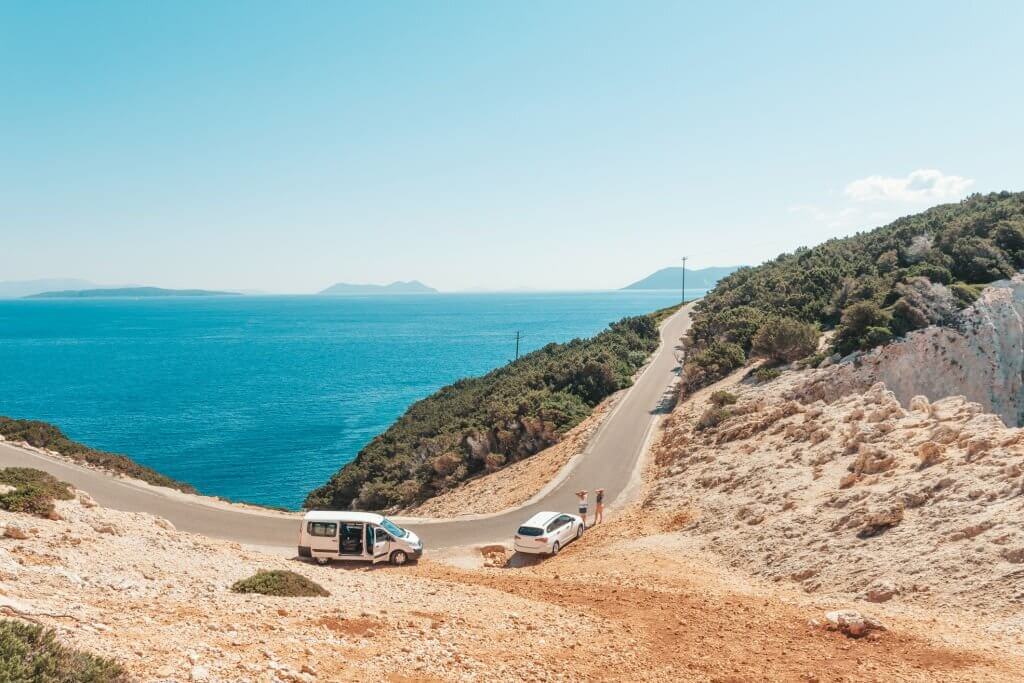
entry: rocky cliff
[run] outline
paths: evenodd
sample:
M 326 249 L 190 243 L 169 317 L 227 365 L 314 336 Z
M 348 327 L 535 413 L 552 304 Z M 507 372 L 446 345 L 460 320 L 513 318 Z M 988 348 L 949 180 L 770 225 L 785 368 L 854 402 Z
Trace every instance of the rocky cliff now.
M 922 395 L 934 400 L 948 396 L 961 395 L 981 405 L 985 411 L 996 414 L 1009 426 L 1020 426 L 1024 417 L 1024 277 L 1018 276 L 1011 280 L 998 282 L 985 289 L 974 305 L 963 311 L 957 323 L 950 327 L 933 326 L 908 334 L 905 339 L 848 359 L 820 385 L 821 398 L 830 400 L 836 396 L 863 390 L 881 380 L 905 407 L 914 396 Z

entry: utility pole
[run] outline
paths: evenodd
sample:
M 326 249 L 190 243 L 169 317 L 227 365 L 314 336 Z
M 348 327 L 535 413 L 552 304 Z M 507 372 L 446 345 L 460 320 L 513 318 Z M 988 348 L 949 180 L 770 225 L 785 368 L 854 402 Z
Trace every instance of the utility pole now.
M 517 331 L 516 334 L 515 360 L 518 360 L 519 355 L 520 337 L 520 331 Z
M 681 287 L 681 303 L 685 303 L 685 275 L 686 263 L 688 258 L 689 257 L 685 256 L 681 258 L 683 266 L 682 270 Z

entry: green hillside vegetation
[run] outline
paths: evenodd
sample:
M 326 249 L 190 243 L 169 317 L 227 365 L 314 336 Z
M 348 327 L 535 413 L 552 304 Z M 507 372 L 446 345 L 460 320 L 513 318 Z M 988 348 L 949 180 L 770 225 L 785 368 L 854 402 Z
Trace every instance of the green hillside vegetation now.
M 558 442 L 564 433 L 582 421 L 605 397 L 631 384 L 633 376 L 659 344 L 658 321 L 676 309 L 671 307 L 649 315 L 622 319 L 592 338 L 546 346 L 484 376 L 459 381 L 412 405 L 391 427 L 371 441 L 354 460 L 306 498 L 306 508 L 338 508 L 382 509 L 415 503 L 448 490 L 471 477 L 496 470 L 534 454 Z
M 0 484 L 13 487 L 15 490 L 0 494 L 0 509 L 12 512 L 27 513 L 42 517 L 46 517 L 54 513 L 54 500 L 69 500 L 74 497 L 70 485 L 57 479 L 48 473 L 32 468 L 13 467 L 0 469 Z
M 869 349 L 931 324 L 950 324 L 959 310 L 972 303 L 986 284 L 1011 276 L 1024 266 L 1024 193 L 998 193 L 972 196 L 956 204 L 941 205 L 873 230 L 785 254 L 760 266 L 743 268 L 723 279 L 697 306 L 687 339 L 689 348 L 684 377 L 687 390 L 707 385 L 744 364 L 749 357 L 762 356 L 775 363 L 795 361 L 799 355 L 810 356 L 808 364 L 821 359 L 812 355 L 819 330 L 836 329 L 829 351 L 844 354 Z
M 96 450 L 67 438 L 59 428 L 41 421 L 14 419 L 0 415 L 0 434 L 8 441 L 26 443 L 34 447 L 55 451 L 63 456 L 75 461 L 144 481 L 153 485 L 175 489 L 188 493 L 197 492 L 191 485 L 175 480 L 140 464 L 123 455 Z
M 125 683 L 130 680 L 123 667 L 114 661 L 70 648 L 61 643 L 53 631 L 39 626 L 9 619 L 0 619 L 0 681 L 9 682 L 66 683 Z

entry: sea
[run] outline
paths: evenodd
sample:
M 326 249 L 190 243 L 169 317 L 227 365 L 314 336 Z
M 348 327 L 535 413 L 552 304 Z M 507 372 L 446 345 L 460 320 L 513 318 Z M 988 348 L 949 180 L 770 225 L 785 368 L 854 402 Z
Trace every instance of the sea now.
M 121 453 L 212 496 L 298 510 L 308 492 L 323 483 L 414 402 L 463 377 L 483 374 L 514 359 L 517 333 L 521 355 L 549 343 L 593 335 L 624 316 L 642 314 L 679 302 L 679 290 L 567 293 L 386 295 L 335 297 L 311 296 L 253 296 L 60 300 L 0 300 L 0 416 L 42 420 L 59 426 L 71 438 L 98 449 Z M 702 295 L 706 290 L 687 291 L 687 298 Z

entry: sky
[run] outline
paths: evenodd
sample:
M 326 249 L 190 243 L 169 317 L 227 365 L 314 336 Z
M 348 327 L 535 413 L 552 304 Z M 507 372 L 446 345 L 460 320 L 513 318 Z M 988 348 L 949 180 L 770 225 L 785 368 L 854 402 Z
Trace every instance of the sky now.
M 382 283 L 413 278 L 443 289 L 606 289 L 620 287 L 689 255 L 689 267 L 754 263 L 976 192 L 1024 189 L 1023 2 L 732 3 L 226 2 L 0 2 L 0 280 L 75 277 L 105 283 L 312 293 L 335 282 Z

